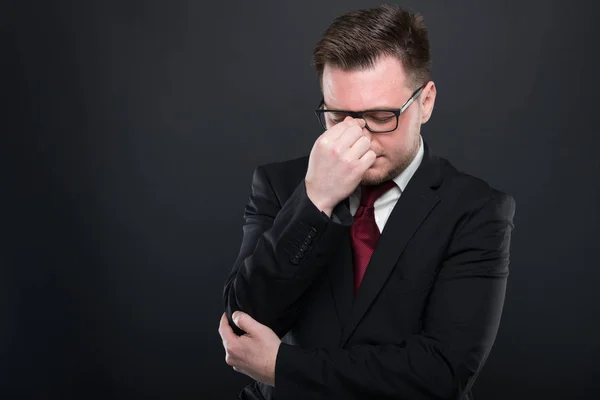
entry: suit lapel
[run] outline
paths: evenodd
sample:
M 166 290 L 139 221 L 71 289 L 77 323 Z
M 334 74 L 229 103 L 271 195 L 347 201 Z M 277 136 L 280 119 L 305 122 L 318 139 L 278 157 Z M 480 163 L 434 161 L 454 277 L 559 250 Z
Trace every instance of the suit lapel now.
M 342 347 L 350 337 L 358 324 L 380 291 L 398 261 L 411 238 L 425 219 L 438 203 L 439 199 L 434 189 L 441 183 L 439 160 L 432 155 L 428 145 L 424 142 L 425 150 L 423 159 L 420 166 L 411 179 L 395 206 L 379 239 L 351 309 L 343 329 L 341 343 Z M 349 289 L 352 294 L 352 281 Z

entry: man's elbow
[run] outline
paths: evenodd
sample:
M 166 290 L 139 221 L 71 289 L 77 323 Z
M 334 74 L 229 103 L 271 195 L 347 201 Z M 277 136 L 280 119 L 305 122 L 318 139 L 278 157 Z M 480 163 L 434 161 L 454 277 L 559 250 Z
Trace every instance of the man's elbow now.
M 474 373 L 460 373 L 460 371 L 452 371 L 446 375 L 435 380 L 430 390 L 432 397 L 441 400 L 455 400 L 462 399 L 463 394 L 470 388 Z
M 430 397 L 441 400 L 453 400 L 462 399 L 465 393 L 470 389 L 477 374 L 485 358 L 471 354 L 458 355 L 447 352 L 442 353 L 441 349 L 437 349 L 436 354 L 439 368 L 436 368 L 437 373 L 429 377 L 429 385 L 428 390 Z
M 472 386 L 476 377 L 484 363 L 486 357 L 478 353 L 476 356 L 472 354 L 467 354 L 460 357 L 458 359 L 454 364 L 450 379 L 448 379 L 444 393 L 444 399 L 462 399 L 464 395 Z

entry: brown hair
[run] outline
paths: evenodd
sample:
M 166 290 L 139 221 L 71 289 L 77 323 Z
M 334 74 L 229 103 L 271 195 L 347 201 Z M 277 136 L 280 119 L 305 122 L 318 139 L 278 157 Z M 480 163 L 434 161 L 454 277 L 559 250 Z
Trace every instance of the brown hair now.
M 395 56 L 401 61 L 409 80 L 409 84 L 415 89 L 430 80 L 431 60 L 427 28 L 422 15 L 406 10 L 394 5 L 382 5 L 381 7 L 352 11 L 337 17 L 325 32 L 314 50 L 312 63 L 316 70 L 319 81 L 321 84 L 323 71 L 326 64 L 346 70 L 370 68 L 379 57 L 383 55 Z

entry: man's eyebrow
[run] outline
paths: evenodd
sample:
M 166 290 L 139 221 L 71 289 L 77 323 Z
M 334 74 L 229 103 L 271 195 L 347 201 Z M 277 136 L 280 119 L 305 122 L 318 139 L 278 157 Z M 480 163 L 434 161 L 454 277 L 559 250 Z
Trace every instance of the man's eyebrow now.
M 366 109 L 362 110 L 355 110 L 357 111 L 345 109 L 329 107 L 325 102 L 323 104 L 327 110 L 336 111 L 356 112 L 367 111 L 388 110 L 395 110 L 399 109 L 398 107 L 394 107 L 386 105 L 380 105 Z

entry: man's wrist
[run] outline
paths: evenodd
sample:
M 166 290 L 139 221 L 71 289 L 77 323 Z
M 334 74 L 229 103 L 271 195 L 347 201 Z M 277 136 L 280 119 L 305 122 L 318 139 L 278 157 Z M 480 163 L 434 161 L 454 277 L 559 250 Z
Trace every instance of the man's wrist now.
M 273 356 L 272 363 L 270 369 L 270 373 L 271 383 L 270 381 L 268 385 L 275 386 L 276 369 L 277 359 L 279 354 L 279 350 L 281 347 L 282 342 L 280 342 L 274 357 Z
M 325 214 L 329 217 L 331 217 L 333 210 L 334 207 L 327 205 L 323 204 L 324 202 L 318 199 L 312 194 L 309 191 L 307 187 L 306 194 L 308 198 L 313 204 L 317 209 Z
M 333 208 L 323 207 L 321 207 L 317 205 L 315 205 L 318 209 L 328 217 L 331 218 L 333 212 Z

